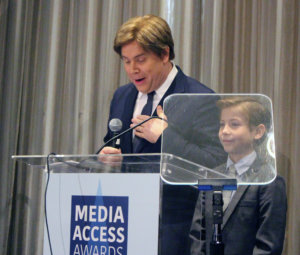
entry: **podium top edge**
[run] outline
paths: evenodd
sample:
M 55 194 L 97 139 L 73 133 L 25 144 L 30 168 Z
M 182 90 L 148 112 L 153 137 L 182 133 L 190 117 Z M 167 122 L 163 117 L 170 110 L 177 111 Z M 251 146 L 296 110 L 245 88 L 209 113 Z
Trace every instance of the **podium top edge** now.
M 96 154 L 54 154 L 50 154 L 46 155 L 44 154 L 42 155 L 12 155 L 11 158 L 13 159 L 17 159 L 40 158 L 47 158 L 48 156 L 53 157 L 96 157 L 100 155 Z M 163 153 L 149 153 L 143 154 L 139 153 L 135 154 L 131 153 L 129 154 L 111 154 L 108 156 L 115 156 L 119 155 L 126 156 L 156 156 L 167 155 L 171 156 L 173 154 Z M 104 154 L 100 156 L 105 156 Z

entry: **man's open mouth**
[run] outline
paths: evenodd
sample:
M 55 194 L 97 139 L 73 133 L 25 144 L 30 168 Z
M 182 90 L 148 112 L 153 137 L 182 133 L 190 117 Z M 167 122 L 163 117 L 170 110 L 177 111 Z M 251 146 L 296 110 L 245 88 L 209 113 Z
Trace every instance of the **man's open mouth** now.
M 140 82 L 144 80 L 146 78 L 139 78 L 141 79 L 137 79 L 134 81 L 139 82 Z

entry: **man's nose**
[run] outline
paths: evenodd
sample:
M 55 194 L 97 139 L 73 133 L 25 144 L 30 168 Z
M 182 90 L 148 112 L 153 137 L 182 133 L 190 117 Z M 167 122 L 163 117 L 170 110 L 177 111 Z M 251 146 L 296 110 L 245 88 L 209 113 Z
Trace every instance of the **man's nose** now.
M 135 61 L 132 61 L 130 64 L 130 72 L 131 74 L 138 73 L 139 70 L 137 65 Z

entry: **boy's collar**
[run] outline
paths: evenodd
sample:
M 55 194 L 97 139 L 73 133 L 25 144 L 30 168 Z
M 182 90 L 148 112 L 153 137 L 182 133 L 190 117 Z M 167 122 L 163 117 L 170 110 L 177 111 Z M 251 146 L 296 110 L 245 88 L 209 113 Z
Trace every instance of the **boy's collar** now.
M 227 163 L 226 168 L 227 168 L 234 164 L 237 171 L 238 176 L 239 176 L 246 172 L 256 159 L 257 155 L 256 151 L 252 151 L 251 153 L 241 159 L 236 163 L 234 163 L 228 156 Z

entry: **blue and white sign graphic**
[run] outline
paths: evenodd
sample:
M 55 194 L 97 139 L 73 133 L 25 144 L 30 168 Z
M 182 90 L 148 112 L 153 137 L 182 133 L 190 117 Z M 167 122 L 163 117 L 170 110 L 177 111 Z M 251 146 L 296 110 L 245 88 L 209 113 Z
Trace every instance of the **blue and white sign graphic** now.
M 157 255 L 158 251 L 159 209 L 160 174 L 136 173 L 129 174 L 107 173 L 52 173 L 48 187 L 47 202 L 47 210 L 49 231 L 53 254 L 64 255 L 118 255 L 122 254 L 137 255 Z M 46 227 L 45 228 L 43 255 L 51 255 Z
M 71 216 L 70 247 L 70 254 L 79 255 L 88 254 L 92 254 L 127 255 L 128 216 L 128 197 L 116 196 L 72 196 Z

